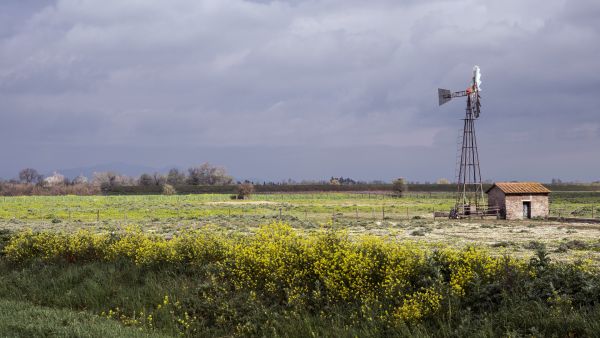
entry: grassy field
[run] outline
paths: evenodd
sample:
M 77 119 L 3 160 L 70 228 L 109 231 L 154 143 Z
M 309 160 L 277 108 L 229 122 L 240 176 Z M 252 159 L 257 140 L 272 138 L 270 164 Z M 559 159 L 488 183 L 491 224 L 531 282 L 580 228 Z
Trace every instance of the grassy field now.
M 418 193 L 414 192 L 401 199 L 379 194 L 333 193 L 281 194 L 267 194 L 255 195 L 249 200 L 231 200 L 228 194 L 160 196 L 46 196 L 8 197 L 0 200 L 0 230 L 15 231 L 25 228 L 40 230 L 73 231 L 84 228 L 96 232 L 118 232 L 130 225 L 140 226 L 144 231 L 169 237 L 193 229 L 214 226 L 236 233 L 253 233 L 260 225 L 282 220 L 303 232 L 317 231 L 324 225 L 339 227 L 354 235 L 368 234 L 429 243 L 443 243 L 456 246 L 481 245 L 499 254 L 510 253 L 522 257 L 530 256 L 540 242 L 545 244 L 557 260 L 590 259 L 600 265 L 600 226 L 586 223 L 564 223 L 539 220 L 509 222 L 504 220 L 486 219 L 461 220 L 433 219 L 433 211 L 448 211 L 454 203 L 450 193 Z M 559 192 L 552 195 L 551 209 L 568 216 L 591 217 L 592 208 L 600 202 L 600 192 Z
M 254 195 L 251 200 L 238 201 L 221 194 L 178 196 L 108 196 L 8 197 L 0 200 L 0 336 L 175 336 L 420 336 L 545 336 L 558 331 L 557 336 L 588 336 L 599 329 L 591 324 L 600 322 L 600 273 L 600 224 L 550 222 L 542 220 L 513 221 L 432 219 L 432 211 L 447 211 L 453 203 L 450 193 L 412 193 L 400 199 L 374 194 L 331 194 L 282 194 Z M 589 218 L 600 196 L 594 192 L 553 194 L 551 209 Z M 413 262 L 410 269 L 392 273 L 397 266 L 395 262 Z M 26 229 L 33 229 L 32 233 L 14 237 Z
M 395 220 L 400 220 L 418 216 L 426 218 L 431 217 L 433 211 L 448 211 L 454 203 L 451 193 L 420 193 L 412 192 L 401 198 L 395 198 L 388 195 L 369 193 L 311 193 L 289 194 L 267 194 L 253 195 L 250 200 L 241 201 L 231 200 L 228 194 L 177 195 L 173 196 L 154 195 L 130 196 L 38 196 L 4 197 L 0 198 L 0 220 L 38 221 L 43 220 L 90 222 L 101 220 L 126 222 L 130 221 L 134 222 L 192 220 L 200 220 L 215 216 L 263 216 L 267 217 L 285 215 L 318 222 L 338 217 L 345 218 L 374 219 L 385 217 Z M 556 215 L 592 218 L 599 218 L 600 192 L 556 192 L 551 195 L 550 215 Z
M 360 218 L 381 217 L 383 207 L 387 216 L 393 218 L 404 218 L 408 209 L 409 216 L 428 215 L 434 210 L 448 210 L 453 203 L 450 195 L 446 193 L 432 193 L 416 194 L 400 199 L 380 194 L 316 193 L 318 194 L 272 194 L 254 195 L 251 200 L 241 201 L 230 200 L 230 195 L 222 194 L 186 195 L 164 196 L 160 195 L 140 196 L 40 196 L 6 197 L 1 200 L 0 219 L 39 220 L 71 220 L 87 222 L 101 220 L 135 221 L 201 219 L 213 216 L 278 216 L 280 209 L 282 214 L 300 217 L 305 216 L 310 220 L 323 221 L 338 213 L 342 216 L 356 216 L 357 211 Z

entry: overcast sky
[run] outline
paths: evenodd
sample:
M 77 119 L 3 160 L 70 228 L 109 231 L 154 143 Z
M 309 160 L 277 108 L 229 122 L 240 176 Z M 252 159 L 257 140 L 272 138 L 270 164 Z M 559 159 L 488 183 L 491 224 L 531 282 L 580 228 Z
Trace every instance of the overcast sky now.
M 129 166 L 162 169 L 173 165 L 183 167 L 208 161 L 225 166 L 236 178 L 281 179 L 319 179 L 342 175 L 360 179 L 389 179 L 400 176 L 413 180 L 454 179 L 457 134 L 464 114 L 464 99 L 437 106 L 437 87 L 463 91 L 469 83 L 473 64 L 481 66 L 483 111 L 476 124 L 483 178 L 494 180 L 600 180 L 600 0 L 557 1 L 504 1 L 292 0 L 286 1 L 192 0 L 62 0 L 56 1 L 2 0 L 0 10 L 0 177 L 15 177 L 20 168 L 30 166 L 45 172 L 113 163 L 116 170 Z

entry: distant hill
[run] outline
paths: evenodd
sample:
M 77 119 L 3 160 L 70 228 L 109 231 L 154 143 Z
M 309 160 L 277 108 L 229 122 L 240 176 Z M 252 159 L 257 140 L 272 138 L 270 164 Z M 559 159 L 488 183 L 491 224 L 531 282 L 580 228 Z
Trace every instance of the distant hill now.
M 128 163 L 116 162 L 115 163 L 99 164 L 94 166 L 62 169 L 56 170 L 60 173 L 69 178 L 73 178 L 81 174 L 91 179 L 94 172 L 101 172 L 112 171 L 121 174 L 136 177 L 144 173 L 149 173 L 158 172 L 165 173 L 174 166 L 158 168 L 148 166 L 132 164 Z M 46 174 L 51 175 L 52 171 Z

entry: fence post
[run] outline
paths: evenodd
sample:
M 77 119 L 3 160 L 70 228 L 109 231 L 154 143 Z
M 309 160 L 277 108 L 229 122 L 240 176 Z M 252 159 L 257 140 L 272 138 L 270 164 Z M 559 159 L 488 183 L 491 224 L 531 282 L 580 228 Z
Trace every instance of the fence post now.
M 385 220 L 385 206 L 382 206 L 382 220 Z
M 282 217 L 282 209 L 280 206 L 279 211 L 279 218 L 281 221 Z
M 408 221 L 409 218 L 409 209 L 407 206 L 406 211 L 406 215 Z
M 358 208 L 357 205 L 355 210 L 356 212 L 356 219 L 358 222 L 358 217 L 359 219 L 358 214 Z
M 99 218 L 100 213 L 99 215 L 99 210 L 97 210 L 97 216 L 96 214 L 97 218 L 97 223 L 99 221 L 100 217 Z

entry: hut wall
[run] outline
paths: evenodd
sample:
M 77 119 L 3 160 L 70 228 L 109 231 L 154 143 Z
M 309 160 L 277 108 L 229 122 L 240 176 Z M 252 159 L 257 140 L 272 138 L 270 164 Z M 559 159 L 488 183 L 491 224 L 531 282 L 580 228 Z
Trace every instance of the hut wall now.
M 510 220 L 513 219 L 523 219 L 523 202 L 527 201 L 531 202 L 531 217 L 548 217 L 548 195 L 507 195 L 505 200 L 506 202 L 506 219 Z
M 491 206 L 496 206 L 500 208 L 501 210 L 504 209 L 505 205 L 505 196 L 503 192 L 497 187 L 493 187 L 488 193 L 488 204 Z
M 540 217 L 544 218 L 548 216 L 549 212 L 549 199 L 547 195 L 534 195 L 532 196 L 531 205 L 531 216 L 534 217 Z

